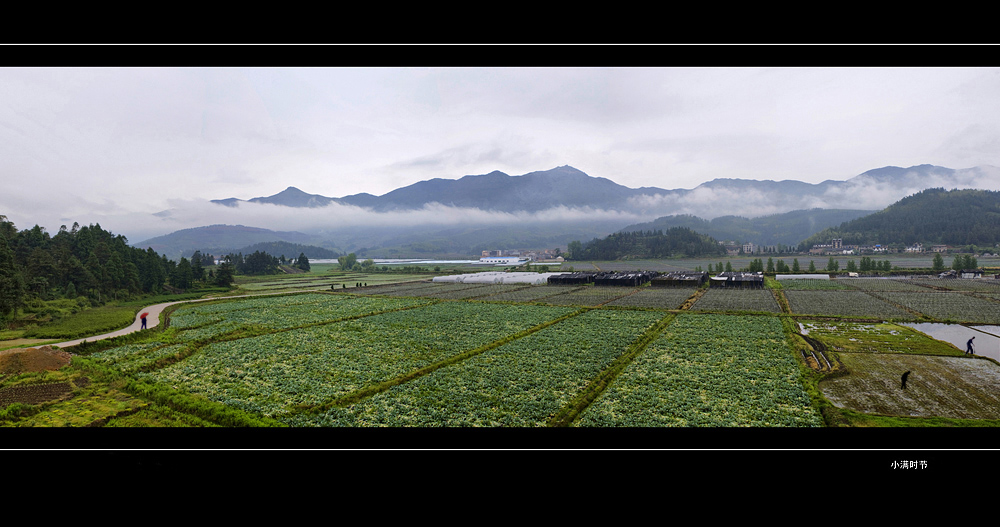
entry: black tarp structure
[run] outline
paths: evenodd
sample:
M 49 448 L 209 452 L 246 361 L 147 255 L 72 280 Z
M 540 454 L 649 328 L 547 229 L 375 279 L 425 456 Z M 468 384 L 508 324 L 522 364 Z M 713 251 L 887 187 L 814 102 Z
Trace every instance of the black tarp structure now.
M 764 289 L 764 280 L 763 273 L 757 272 L 727 272 L 718 273 L 715 277 L 710 278 L 710 283 L 711 287 L 747 288 L 757 289 Z
M 578 285 L 590 283 L 594 282 L 594 276 L 598 273 L 590 272 L 577 272 L 573 273 L 567 273 L 551 276 L 547 280 L 548 285 Z
M 659 273 L 654 271 L 642 271 L 638 272 L 616 272 L 600 273 L 594 277 L 594 284 L 598 286 L 629 286 L 633 287 L 643 285 L 659 275 Z
M 669 272 L 668 274 L 651 279 L 651 286 L 658 287 L 697 287 L 703 284 L 708 280 L 709 276 L 707 272 L 687 271 Z

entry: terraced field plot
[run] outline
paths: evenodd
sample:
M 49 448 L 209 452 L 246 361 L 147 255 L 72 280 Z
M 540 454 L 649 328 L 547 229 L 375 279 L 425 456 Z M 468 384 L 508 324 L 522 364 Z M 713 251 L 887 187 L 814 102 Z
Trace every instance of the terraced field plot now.
M 800 279 L 799 279 L 788 279 L 779 281 L 783 290 L 853 290 L 854 288 L 846 284 L 841 280 Z
M 884 291 L 886 292 L 895 291 L 927 292 L 931 290 L 910 280 L 883 278 L 839 278 L 835 281 L 864 291 Z
M 798 365 L 786 342 L 780 320 L 767 316 L 679 315 L 659 338 L 637 357 L 604 393 L 585 410 L 577 422 L 577 426 L 822 426 L 822 421 L 800 383 Z
M 214 336 L 233 329 L 253 325 L 275 330 L 328 322 L 339 319 L 373 313 L 429 304 L 430 300 L 405 298 L 385 298 L 335 294 L 318 293 L 225 302 L 211 305 L 182 307 L 171 316 L 171 327 L 183 329 L 182 338 L 189 340 Z M 204 334 L 194 337 L 199 333 L 188 328 L 205 330 Z
M 689 298 L 697 291 L 693 288 L 650 287 L 640 289 L 634 293 L 609 302 L 604 305 L 611 306 L 621 306 L 666 309 L 678 309 Z
M 181 344 L 169 345 L 159 342 L 142 344 L 133 344 L 107 350 L 93 354 L 89 357 L 99 362 L 110 365 L 115 365 L 119 370 L 129 373 L 135 372 L 159 359 L 175 355 L 184 351 L 187 347 Z
M 588 385 L 590 381 L 664 315 L 656 312 L 609 310 L 593 310 L 567 319 L 524 337 L 443 368 L 346 407 L 333 408 L 320 415 L 299 415 L 287 420 L 293 426 L 515 426 L 524 427 L 545 426 L 547 420 Z
M 1000 393 L 996 388 L 1000 383 L 1000 366 L 988 360 L 974 358 L 887 354 L 841 353 L 840 358 L 850 371 L 849 375 L 827 379 L 820 383 L 821 392 L 836 406 L 873 414 L 924 417 L 945 417 L 969 419 L 1000 419 Z M 901 374 L 910 371 L 906 390 L 901 389 Z
M 830 322 L 802 321 L 803 332 L 820 341 L 830 349 L 837 352 L 852 352 L 906 354 L 927 354 L 961 356 L 962 352 L 950 344 L 936 340 L 907 327 L 890 323 L 876 323 L 870 324 L 847 322 Z
M 409 296 L 418 296 L 421 294 L 431 294 L 438 291 L 446 291 L 451 284 L 438 282 L 422 281 L 417 282 L 408 282 L 371 286 L 367 286 L 360 289 L 350 289 L 349 292 L 353 294 L 370 295 Z
M 253 277 L 243 276 L 238 276 L 237 283 L 242 290 L 255 293 L 268 292 L 288 292 L 296 290 L 330 290 L 332 285 L 335 289 L 341 289 L 344 284 L 349 289 L 353 289 L 356 283 L 366 283 L 370 286 L 375 286 L 386 282 L 391 283 L 414 280 L 426 280 L 428 276 L 423 274 L 367 273 L 335 272 L 331 273 L 313 272 L 293 275 L 277 275 Z
M 556 296 L 580 289 L 584 286 L 537 285 L 521 286 L 512 285 L 501 285 L 498 292 L 488 296 L 480 297 L 480 300 L 488 301 L 509 302 L 545 302 L 546 298 Z
M 962 291 L 1000 294 L 1000 280 L 994 279 L 913 279 L 906 282 L 917 285 L 922 285 L 926 288 L 931 288 L 944 289 L 956 291 Z
M 742 311 L 779 313 L 781 310 L 771 291 L 767 289 L 741 289 L 711 288 L 698 299 L 690 309 L 694 311 Z
M 883 319 L 914 320 L 917 316 L 862 291 L 784 291 L 792 313 L 798 314 L 821 315 L 829 315 Z
M 539 301 L 547 304 L 558 305 L 598 306 L 626 296 L 636 291 L 636 287 L 595 286 L 589 285 L 562 294 L 546 297 Z
M 254 337 L 209 344 L 187 359 L 154 372 L 138 375 L 145 379 L 174 385 L 229 405 L 270 416 L 288 413 L 296 404 L 317 405 L 489 343 L 574 311 L 570 308 L 542 306 L 449 302 L 442 303 Z
M 895 292 L 878 294 L 887 300 L 904 306 L 939 320 L 950 320 L 962 322 L 987 323 L 995 323 L 1000 320 L 1000 302 L 993 300 L 959 292 L 932 292 L 916 293 Z
M 631 260 L 627 261 L 620 261 L 598 262 L 601 271 L 607 271 L 630 272 L 638 270 L 643 270 L 656 271 L 665 273 L 669 272 L 691 270 L 691 267 L 680 266 L 670 263 L 662 261 L 650 260 Z M 579 270 L 586 270 L 574 262 L 574 269 Z

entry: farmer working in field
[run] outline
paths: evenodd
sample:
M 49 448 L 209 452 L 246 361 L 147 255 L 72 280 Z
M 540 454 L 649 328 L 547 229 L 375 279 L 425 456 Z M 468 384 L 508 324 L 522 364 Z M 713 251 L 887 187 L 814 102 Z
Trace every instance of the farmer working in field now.
M 911 371 L 907 371 L 902 374 L 901 381 L 901 389 L 906 389 L 906 385 L 907 379 Z
M 975 340 L 975 336 L 974 336 L 968 340 L 966 354 L 974 354 L 973 343 L 974 338 Z

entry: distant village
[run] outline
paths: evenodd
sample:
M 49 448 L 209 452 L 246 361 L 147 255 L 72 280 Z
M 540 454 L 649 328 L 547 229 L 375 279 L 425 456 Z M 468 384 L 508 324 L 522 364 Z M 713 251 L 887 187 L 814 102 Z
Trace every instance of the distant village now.
M 922 253 L 927 252 L 944 253 L 963 250 L 962 248 L 939 244 L 928 247 L 918 243 L 901 248 L 895 248 L 880 244 L 870 245 L 845 245 L 841 238 L 831 240 L 831 243 L 814 245 L 809 249 L 808 254 L 817 255 L 850 255 L 883 254 L 903 252 L 910 253 Z M 731 241 L 718 242 L 724 246 L 728 255 L 733 256 L 772 253 L 795 252 L 791 247 L 778 245 L 759 245 L 751 243 L 738 244 Z M 999 256 L 985 251 L 981 256 Z
M 530 249 L 498 250 L 483 250 L 480 260 L 481 264 L 506 265 L 521 265 L 528 262 L 549 263 L 562 263 L 564 259 L 559 248 L 549 249 L 540 250 Z

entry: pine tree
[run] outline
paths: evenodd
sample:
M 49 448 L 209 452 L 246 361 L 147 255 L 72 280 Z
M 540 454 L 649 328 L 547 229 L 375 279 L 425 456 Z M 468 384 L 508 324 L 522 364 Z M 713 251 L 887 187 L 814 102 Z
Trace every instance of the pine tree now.
M 12 311 L 15 319 L 17 314 L 17 308 L 23 304 L 25 286 L 23 276 L 15 266 L 14 254 L 9 245 L 6 237 L 0 232 L 0 316 L 5 316 Z M 1 215 L 0 219 L 6 219 Z
M 232 263 L 227 259 L 218 267 L 215 276 L 215 283 L 220 286 L 227 287 L 233 283 L 233 273 L 234 269 Z
M 308 259 L 304 253 L 300 253 L 300 255 L 296 263 L 296 267 L 304 271 L 310 271 L 310 265 Z
M 193 280 L 193 274 L 191 264 L 186 258 L 182 257 L 179 262 L 171 279 L 171 284 L 175 287 L 182 289 L 190 288 Z
M 934 271 L 943 271 L 945 267 L 944 260 L 940 252 L 935 254 L 933 261 L 932 267 Z

